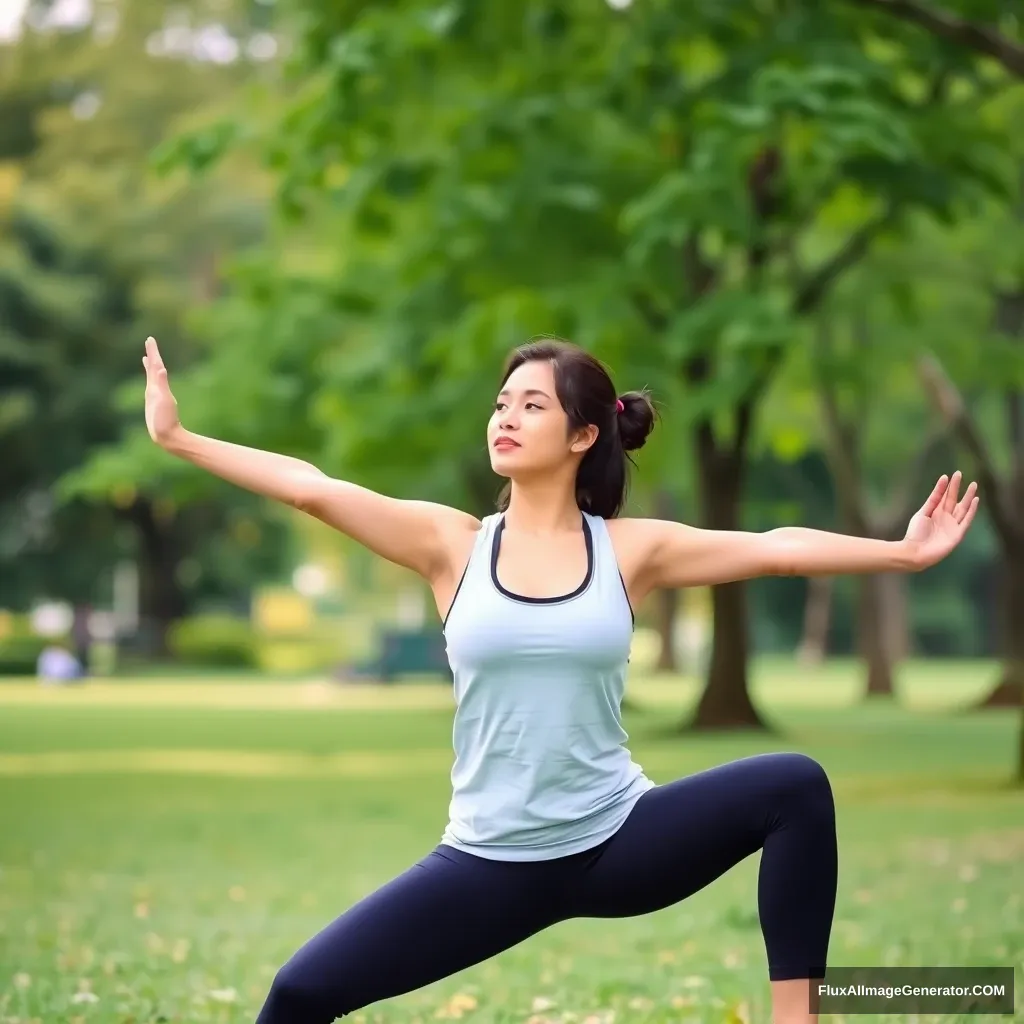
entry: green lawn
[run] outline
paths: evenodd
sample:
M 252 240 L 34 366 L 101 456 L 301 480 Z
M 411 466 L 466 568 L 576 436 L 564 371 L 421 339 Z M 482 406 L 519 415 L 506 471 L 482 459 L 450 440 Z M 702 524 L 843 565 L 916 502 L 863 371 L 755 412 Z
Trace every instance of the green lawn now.
M 252 1022 L 277 966 L 313 931 L 434 846 L 444 825 L 449 793 L 451 702 L 446 689 L 430 684 L 383 688 L 188 679 L 98 683 L 61 693 L 18 682 L 0 684 L 0 1022 Z M 627 722 L 634 754 L 659 782 L 729 759 L 769 749 L 800 749 L 819 759 L 831 773 L 838 803 L 841 875 L 831 960 L 838 965 L 1016 964 L 1019 1007 L 1024 965 L 1024 790 L 1009 787 L 1019 719 L 1011 712 L 964 712 L 961 707 L 991 682 L 992 665 L 910 666 L 898 706 L 860 704 L 855 671 L 843 664 L 810 673 L 785 664 L 763 663 L 754 690 L 779 731 L 769 736 L 683 737 L 671 730 L 696 692 L 692 681 L 646 680 L 635 683 Z M 756 856 L 684 904 L 643 919 L 566 923 L 487 963 L 392 1002 L 369 1007 L 356 1021 L 520 1021 L 595 1024 L 629 1021 L 768 1021 L 768 986 L 755 906 Z

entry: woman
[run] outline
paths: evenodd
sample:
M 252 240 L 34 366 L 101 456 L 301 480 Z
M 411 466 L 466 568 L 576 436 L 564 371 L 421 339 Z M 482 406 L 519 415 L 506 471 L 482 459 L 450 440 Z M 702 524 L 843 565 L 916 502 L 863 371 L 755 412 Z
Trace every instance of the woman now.
M 959 501 L 960 474 L 941 478 L 900 542 L 848 537 L 795 527 L 760 533 L 710 531 L 658 520 L 618 518 L 625 494 L 628 451 L 641 448 L 654 424 L 654 410 L 643 392 L 618 395 L 604 367 L 581 348 L 545 340 L 517 349 L 507 366 L 486 433 L 492 468 L 509 481 L 495 514 L 481 520 L 439 504 L 393 499 L 326 476 L 306 462 L 191 434 L 181 426 L 157 344 L 146 341 L 146 421 L 151 437 L 167 451 L 243 488 L 299 508 L 428 581 L 444 626 L 455 691 L 453 792 L 448 823 L 438 847 L 401 875 L 358 903 L 303 946 L 277 974 L 258 1024 L 324 1024 L 377 1001 L 416 989 L 494 956 L 554 923 L 575 917 L 608 918 L 647 914 L 683 900 L 759 850 L 758 910 L 766 949 L 775 1024 L 813 1020 L 809 981 L 824 976 L 837 886 L 837 849 L 833 799 L 825 771 L 804 754 L 757 755 L 656 786 L 630 758 L 619 716 L 636 608 L 654 588 L 694 587 L 773 574 L 808 575 L 920 570 L 942 559 L 961 541 L 978 507 L 973 482 Z

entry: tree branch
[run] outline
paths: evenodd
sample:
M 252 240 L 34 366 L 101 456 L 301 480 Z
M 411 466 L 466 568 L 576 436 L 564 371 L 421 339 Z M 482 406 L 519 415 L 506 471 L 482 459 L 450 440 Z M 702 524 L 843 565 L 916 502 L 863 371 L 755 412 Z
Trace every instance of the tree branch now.
M 1024 491 L 1024 396 L 1019 389 L 1012 389 L 1006 393 L 1005 398 L 1009 439 L 1014 469 L 1014 480 L 1011 485 L 1015 492 L 1019 494 L 1018 488 Z
M 826 349 L 829 345 L 830 331 L 823 318 L 819 317 L 815 334 L 815 353 L 814 368 L 818 395 L 825 427 L 826 445 L 842 515 L 850 527 L 862 534 L 867 532 L 868 524 L 861 497 L 861 479 L 859 465 L 858 441 L 855 427 L 845 420 L 840 410 L 834 380 L 828 368 L 824 365 L 827 359 Z
M 633 290 L 632 299 L 634 305 L 641 317 L 652 331 L 660 334 L 668 327 L 668 318 L 663 311 L 658 308 L 650 297 L 639 290 Z
M 1024 78 L 1024 47 L 1016 43 L 989 26 L 972 22 L 943 11 L 908 0 L 853 0 L 863 6 L 872 7 L 904 21 L 915 24 L 936 36 L 997 60 L 1007 70 L 1019 77 Z
M 1004 483 L 1000 479 L 988 449 L 960 391 L 947 375 L 939 360 L 933 354 L 919 358 L 918 369 L 922 383 L 934 406 L 975 461 L 978 473 L 980 489 L 988 503 L 988 510 L 994 526 L 1006 546 L 1017 546 L 1024 538 L 1024 528 L 1015 513 Z
M 892 208 L 875 220 L 868 222 L 855 232 L 839 250 L 827 261 L 819 266 L 799 287 L 793 303 L 793 313 L 799 317 L 813 311 L 827 294 L 831 286 L 842 274 L 864 258 L 876 236 L 894 219 L 895 212 Z
M 902 476 L 903 485 L 893 501 L 871 518 L 873 534 L 881 538 L 898 540 L 903 536 L 910 519 L 921 504 L 923 497 L 918 490 L 924 471 L 948 439 L 949 428 L 944 426 L 931 432 Z

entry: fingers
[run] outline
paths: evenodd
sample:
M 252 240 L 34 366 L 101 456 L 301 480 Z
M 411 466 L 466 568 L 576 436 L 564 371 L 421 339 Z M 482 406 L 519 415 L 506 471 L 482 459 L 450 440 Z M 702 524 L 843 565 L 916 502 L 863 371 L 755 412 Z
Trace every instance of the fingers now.
M 964 516 L 960 521 L 961 533 L 966 533 L 974 517 L 980 502 L 980 498 L 975 496 L 967 507 Z
M 963 522 L 970 509 L 972 504 L 976 504 L 977 483 L 972 481 L 967 488 L 962 499 L 956 505 L 952 513 L 953 517 L 959 522 Z
M 929 516 L 937 509 L 947 490 L 948 479 L 946 475 L 942 475 L 939 479 L 922 507 L 921 511 L 924 515 Z
M 954 472 L 951 478 L 942 502 L 942 510 L 952 515 L 956 509 L 960 485 L 962 480 L 962 475 L 959 470 Z
M 143 358 L 142 362 L 147 375 L 147 383 L 157 385 L 167 385 L 167 373 L 155 339 L 150 337 L 146 339 L 145 348 L 146 354 Z
M 163 369 L 164 365 L 156 341 L 153 337 L 148 337 L 145 344 L 146 356 L 150 365 L 155 369 Z

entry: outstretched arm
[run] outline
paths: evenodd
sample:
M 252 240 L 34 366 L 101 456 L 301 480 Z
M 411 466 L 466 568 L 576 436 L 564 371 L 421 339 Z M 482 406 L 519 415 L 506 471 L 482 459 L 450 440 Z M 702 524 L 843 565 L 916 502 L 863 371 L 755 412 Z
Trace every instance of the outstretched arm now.
M 951 478 L 941 477 L 922 508 L 913 516 L 903 541 L 889 541 L 846 535 L 800 527 L 784 527 L 761 533 L 707 530 L 659 520 L 634 520 L 642 555 L 640 562 L 645 583 L 651 588 L 676 588 L 718 584 L 764 576 L 820 576 L 919 571 L 943 559 L 961 541 L 975 514 L 979 502 L 972 482 L 961 500 L 957 500 L 961 477 L 959 471 Z
M 169 387 L 167 372 L 154 339 L 146 342 L 146 421 L 150 436 L 168 452 L 242 488 L 299 509 L 356 540 L 380 556 L 432 580 L 447 568 L 454 536 L 476 528 L 479 522 L 466 513 L 438 504 L 392 498 L 352 483 L 333 479 L 308 462 L 192 433 L 180 425 L 175 401 Z

